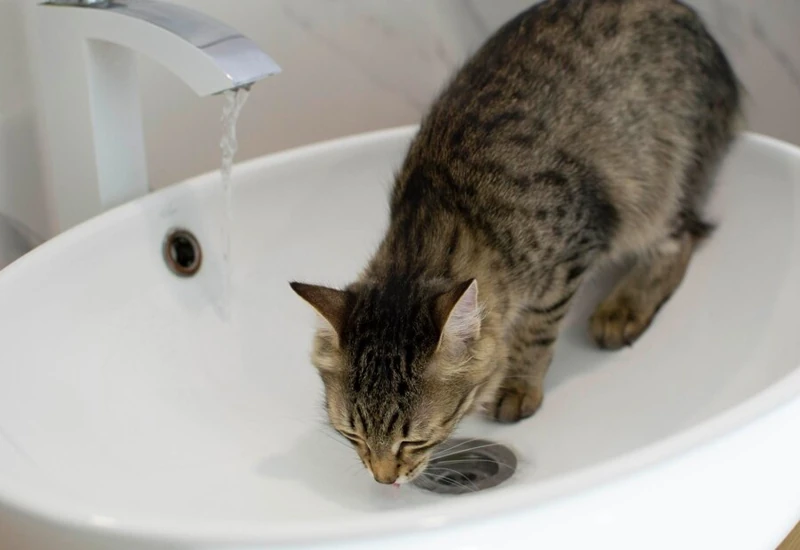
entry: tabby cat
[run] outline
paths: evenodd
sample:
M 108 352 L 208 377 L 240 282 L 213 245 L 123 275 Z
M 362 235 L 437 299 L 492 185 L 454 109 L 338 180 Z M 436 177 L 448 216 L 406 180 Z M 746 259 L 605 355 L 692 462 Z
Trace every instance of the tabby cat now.
M 596 344 L 611 349 L 633 344 L 680 283 L 694 250 L 711 229 L 700 212 L 718 166 L 735 135 L 740 118 L 740 88 L 731 66 L 695 11 L 677 0 L 548 0 L 531 7 L 500 28 L 457 73 L 428 111 L 397 175 L 390 201 L 390 224 L 380 245 L 360 277 L 344 290 L 292 282 L 292 289 L 314 308 L 321 319 L 311 357 L 323 380 L 331 426 L 351 441 L 369 472 L 381 483 L 406 483 L 422 473 L 434 451 L 468 411 L 482 409 L 500 422 L 514 422 L 533 415 L 542 404 L 544 380 L 562 320 L 587 273 L 602 262 L 627 257 L 633 265 L 588 321 Z

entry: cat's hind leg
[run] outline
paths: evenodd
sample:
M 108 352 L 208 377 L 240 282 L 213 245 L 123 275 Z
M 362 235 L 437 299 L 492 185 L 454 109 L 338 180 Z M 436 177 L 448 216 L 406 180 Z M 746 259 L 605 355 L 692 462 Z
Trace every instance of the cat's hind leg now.
M 599 304 L 590 320 L 590 331 L 597 344 L 603 349 L 616 349 L 633 344 L 646 330 L 659 310 L 669 299 L 684 278 L 692 255 L 698 243 L 711 228 L 693 216 L 694 223 L 685 225 L 683 230 L 678 234 L 667 238 L 636 258 L 632 266 L 608 297 Z

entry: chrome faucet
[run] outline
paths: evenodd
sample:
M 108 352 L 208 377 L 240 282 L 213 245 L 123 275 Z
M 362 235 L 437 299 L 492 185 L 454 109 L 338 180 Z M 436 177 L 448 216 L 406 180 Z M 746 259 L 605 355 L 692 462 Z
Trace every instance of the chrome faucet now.
M 50 0 L 29 7 L 31 47 L 35 60 L 37 86 L 40 102 L 40 136 L 44 172 L 50 192 L 52 226 L 51 233 L 57 233 L 113 207 L 149 192 L 136 67 L 136 52 L 147 55 L 177 75 L 201 97 L 251 85 L 268 76 L 280 72 L 280 67 L 251 40 L 221 22 L 188 8 L 156 0 Z

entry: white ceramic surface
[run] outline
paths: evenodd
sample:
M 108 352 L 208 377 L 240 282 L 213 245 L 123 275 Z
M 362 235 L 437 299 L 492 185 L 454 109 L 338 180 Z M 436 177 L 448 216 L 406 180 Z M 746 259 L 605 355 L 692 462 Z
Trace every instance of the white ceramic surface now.
M 376 243 L 386 219 L 386 192 L 414 128 L 403 128 L 322 144 L 248 162 L 234 170 L 233 317 L 227 324 L 219 315 L 221 281 L 218 251 L 221 198 L 217 174 L 207 175 L 125 205 L 61 235 L 0 273 L 0 547 L 17 549 L 168 548 L 280 548 L 289 543 L 318 548 L 444 549 L 567 548 L 643 548 L 679 548 L 774 549 L 800 512 L 800 340 L 800 150 L 768 138 L 748 135 L 739 142 L 725 165 L 710 210 L 720 228 L 693 261 L 686 281 L 645 336 L 632 349 L 613 353 L 596 350 L 586 336 L 585 319 L 603 281 L 588 286 L 568 319 L 548 381 L 544 407 L 534 418 L 510 427 L 472 418 L 459 433 L 509 443 L 521 461 L 515 477 L 499 488 L 463 497 L 441 497 L 407 487 L 399 490 L 377 485 L 360 467 L 352 450 L 336 443 L 323 428 L 319 381 L 307 358 L 313 321 L 310 311 L 287 287 L 291 278 L 339 285 L 353 278 Z M 175 224 L 192 229 L 204 245 L 205 262 L 198 277 L 181 280 L 167 271 L 160 257 L 161 238 Z

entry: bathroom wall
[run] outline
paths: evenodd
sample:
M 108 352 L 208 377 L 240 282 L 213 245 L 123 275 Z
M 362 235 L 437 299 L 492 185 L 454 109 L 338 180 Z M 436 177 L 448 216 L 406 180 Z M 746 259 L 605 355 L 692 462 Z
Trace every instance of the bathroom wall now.
M 306 143 L 369 130 L 415 122 L 452 69 L 498 25 L 532 2 L 526 0 L 277 0 L 171 0 L 208 13 L 236 27 L 256 41 L 282 65 L 284 72 L 255 86 L 239 124 L 240 160 Z M 800 2 L 793 0 L 694 0 L 693 4 L 698 7 L 730 56 L 751 94 L 750 120 L 752 129 L 800 144 L 800 32 Z M 41 234 L 48 234 L 46 199 L 36 162 L 34 125 L 35 109 L 25 47 L 23 4 L 40 0 L 0 0 L 0 212 L 18 219 Z M 199 99 L 179 81 L 150 60 L 141 61 L 142 92 L 151 184 L 157 188 L 218 167 L 220 98 Z
M 46 202 L 38 165 L 36 145 L 36 121 L 32 97 L 33 91 L 27 53 L 22 0 L 0 0 L 0 215 L 9 216 L 30 227 L 38 233 L 43 234 L 46 227 Z

